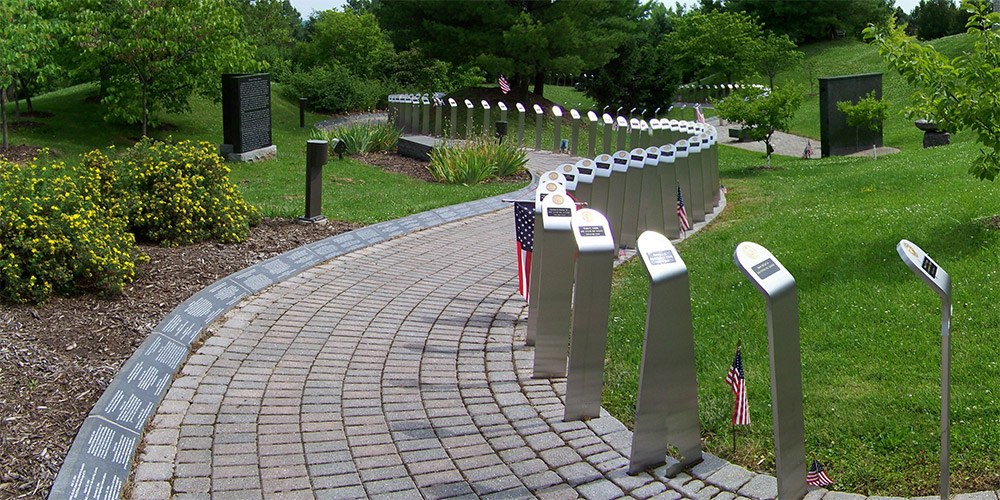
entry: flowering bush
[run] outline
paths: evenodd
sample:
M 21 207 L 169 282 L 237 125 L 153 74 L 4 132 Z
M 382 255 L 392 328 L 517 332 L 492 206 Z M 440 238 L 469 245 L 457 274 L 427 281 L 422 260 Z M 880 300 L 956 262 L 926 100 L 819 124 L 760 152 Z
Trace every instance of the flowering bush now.
M 248 236 L 250 226 L 259 223 L 259 215 L 255 208 L 245 202 L 237 189 L 228 179 L 229 168 L 221 163 L 221 158 L 210 143 L 204 142 L 194 145 L 187 141 L 173 144 L 147 139 L 124 151 L 109 150 L 108 155 L 98 150 L 85 154 L 82 164 L 99 172 L 106 206 L 111 213 L 127 218 L 129 229 L 139 238 L 170 246 L 188 244 L 207 239 L 229 242 L 240 242 Z
M 69 167 L 62 163 L 46 165 L 36 160 L 23 166 L 0 160 L 0 300 L 16 302 L 41 301 L 53 292 L 67 293 L 87 289 L 101 290 L 116 293 L 135 277 L 136 265 L 147 258 L 134 248 L 134 236 L 126 231 L 125 219 L 112 216 L 111 211 L 100 203 L 102 187 L 100 174 L 94 169 Z

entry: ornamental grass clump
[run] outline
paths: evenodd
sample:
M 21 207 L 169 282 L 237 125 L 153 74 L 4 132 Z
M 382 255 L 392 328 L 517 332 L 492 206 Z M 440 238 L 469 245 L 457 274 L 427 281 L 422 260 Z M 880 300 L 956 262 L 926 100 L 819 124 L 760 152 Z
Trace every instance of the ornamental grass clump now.
M 68 167 L 62 163 L 48 165 L 36 159 L 24 166 L 0 160 L 0 300 L 10 302 L 41 302 L 54 292 L 63 294 L 90 291 L 117 293 L 135 278 L 136 265 L 148 259 L 134 246 L 134 236 L 127 231 L 125 218 L 116 217 L 101 203 L 102 179 L 95 169 L 84 167 Z
M 348 125 L 336 127 L 331 130 L 320 130 L 315 133 L 316 137 L 329 141 L 332 145 L 332 140 L 336 138 L 344 142 L 345 146 L 344 154 L 353 155 L 365 152 L 389 151 L 395 149 L 403 130 L 383 121 L 369 121 L 367 122 L 353 122 Z
M 125 151 L 111 150 L 106 154 L 97 150 L 84 155 L 82 164 L 99 172 L 108 210 L 126 219 L 129 228 L 137 238 L 169 246 L 184 245 L 204 240 L 214 240 L 224 242 L 238 242 L 246 239 L 250 227 L 258 223 L 260 216 L 256 209 L 244 201 L 242 195 L 228 179 L 229 168 L 224 165 L 212 145 L 207 142 L 192 144 L 189 140 L 173 144 L 145 139 Z
M 427 168 L 438 182 L 457 184 L 478 184 L 490 179 L 510 176 L 524 170 L 527 159 L 525 151 L 517 147 L 510 141 L 500 143 L 494 140 L 480 137 L 457 144 L 445 143 L 434 148 L 430 153 L 430 163 Z

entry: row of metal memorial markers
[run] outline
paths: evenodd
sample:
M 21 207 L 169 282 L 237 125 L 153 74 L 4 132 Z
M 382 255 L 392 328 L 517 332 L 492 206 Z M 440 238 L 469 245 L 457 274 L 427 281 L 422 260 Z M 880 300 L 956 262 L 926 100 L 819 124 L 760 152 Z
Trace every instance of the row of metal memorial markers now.
M 470 139 L 479 135 L 491 137 L 495 134 L 508 135 L 508 113 L 517 115 L 517 147 L 524 146 L 524 133 L 527 110 L 522 103 L 516 103 L 513 110 L 509 110 L 504 102 L 496 102 L 496 109 L 485 99 L 478 106 L 467 98 L 462 105 L 450 97 L 446 100 L 438 94 L 428 95 L 393 94 L 388 97 L 390 121 L 405 133 L 444 136 L 451 139 Z M 688 122 L 655 118 L 648 120 L 632 117 L 616 116 L 606 113 L 600 116 L 594 111 L 586 111 L 585 115 L 573 108 L 567 115 L 561 107 L 554 105 L 548 113 L 553 122 L 553 152 L 576 152 L 580 143 L 581 127 L 587 125 L 587 156 L 593 158 L 598 152 L 598 138 L 601 137 L 600 152 L 606 154 L 619 150 L 645 148 L 666 143 L 673 137 L 688 138 Z M 531 109 L 535 117 L 534 134 L 534 149 L 541 150 L 546 111 L 536 103 Z M 563 138 L 563 121 L 569 121 L 569 138 Z M 459 118 L 461 110 L 464 120 Z M 498 121 L 491 121 L 495 115 Z
M 636 247 L 650 279 L 645 336 L 638 388 L 629 471 L 634 474 L 665 462 L 668 443 L 676 447 L 679 461 L 666 471 L 669 476 L 702 460 L 689 278 L 685 264 L 669 239 L 679 237 L 680 192 L 690 196 L 691 217 L 697 223 L 718 206 L 721 199 L 714 127 L 691 122 L 679 124 L 684 133 L 669 131 L 670 143 L 608 154 L 562 166 L 541 176 L 533 204 L 519 201 L 515 207 L 519 247 L 530 250 L 530 259 L 519 252 L 519 271 L 528 284 L 520 289 L 529 298 L 525 344 L 535 347 L 533 373 L 536 378 L 566 377 L 565 421 L 599 417 L 600 411 L 613 264 L 620 247 Z M 779 498 L 802 499 L 807 492 L 797 294 L 794 278 L 768 250 L 753 242 L 742 242 L 734 251 L 734 263 L 766 298 L 776 478 Z M 942 299 L 942 349 L 941 498 L 948 498 L 948 424 L 951 291 L 949 275 L 915 245 L 903 239 L 896 252 Z

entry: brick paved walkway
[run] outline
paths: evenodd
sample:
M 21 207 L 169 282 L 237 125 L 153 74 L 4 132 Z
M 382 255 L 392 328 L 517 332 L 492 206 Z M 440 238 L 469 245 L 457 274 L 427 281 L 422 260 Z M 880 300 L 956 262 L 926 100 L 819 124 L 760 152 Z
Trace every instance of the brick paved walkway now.
M 343 255 L 277 284 L 245 300 L 210 327 L 204 343 L 187 361 L 157 410 L 136 467 L 132 498 L 480 498 L 699 498 L 774 497 L 776 485 L 773 477 L 755 474 L 710 456 L 701 464 L 673 479 L 662 476 L 662 469 L 632 477 L 626 474 L 631 432 L 609 415 L 586 422 L 562 422 L 565 381 L 531 379 L 532 349 L 523 346 L 526 306 L 517 291 L 512 218 L 506 209 L 435 227 Z M 534 167 L 544 169 L 567 158 L 559 155 L 534 155 Z M 825 489 L 809 494 L 817 499 Z

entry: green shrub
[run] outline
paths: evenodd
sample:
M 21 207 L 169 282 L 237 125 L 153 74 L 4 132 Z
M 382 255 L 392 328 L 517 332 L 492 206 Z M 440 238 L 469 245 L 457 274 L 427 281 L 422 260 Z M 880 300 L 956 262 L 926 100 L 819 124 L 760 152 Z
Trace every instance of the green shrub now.
M 376 80 L 357 77 L 342 65 L 332 63 L 312 68 L 304 72 L 297 72 L 287 76 L 281 89 L 284 96 L 294 101 L 300 98 L 309 98 L 309 108 L 319 111 L 334 113 L 363 109 L 372 109 L 383 107 L 388 91 L 384 84 Z
M 331 130 L 320 130 L 315 132 L 314 136 L 332 142 L 336 138 L 342 140 L 345 144 L 345 154 L 353 155 L 363 152 L 389 151 L 395 149 L 403 130 L 393 126 L 385 121 L 370 121 L 368 122 L 353 122 L 347 125 L 336 127 Z
M 259 215 L 255 208 L 246 203 L 237 189 L 228 180 L 229 169 L 224 165 L 212 144 L 203 141 L 196 146 L 187 141 L 173 144 L 146 139 L 121 153 L 113 149 L 107 155 L 99 151 L 90 152 L 84 156 L 82 164 L 99 172 L 106 206 L 110 213 L 126 218 L 129 228 L 137 237 L 169 246 L 189 244 L 210 239 L 225 242 L 243 241 L 248 235 L 250 226 L 259 222 Z
M 513 145 L 511 141 L 500 143 L 482 136 L 459 144 L 442 144 L 431 151 L 428 169 L 436 180 L 440 182 L 459 184 L 477 184 L 492 178 L 507 176 L 522 171 L 527 160 L 525 152 Z
M 134 236 L 127 231 L 124 219 L 112 216 L 110 210 L 101 204 L 102 179 L 97 169 L 82 167 L 67 167 L 62 163 L 47 165 L 34 161 L 22 166 L 0 160 L 0 300 L 16 302 L 40 302 L 54 292 L 69 293 L 84 290 L 96 290 L 117 293 L 135 277 L 136 265 L 147 258 L 134 247 Z

